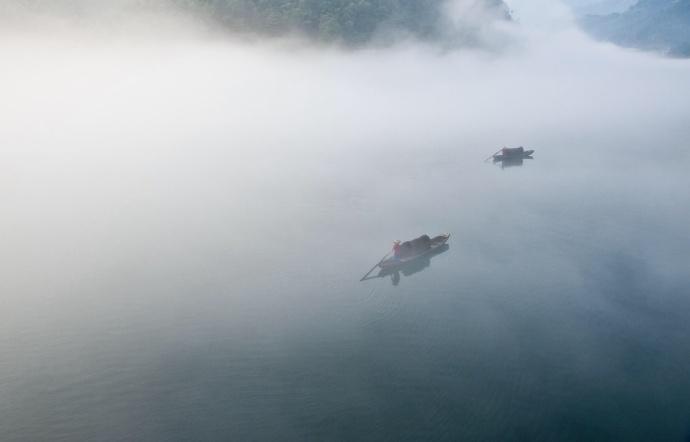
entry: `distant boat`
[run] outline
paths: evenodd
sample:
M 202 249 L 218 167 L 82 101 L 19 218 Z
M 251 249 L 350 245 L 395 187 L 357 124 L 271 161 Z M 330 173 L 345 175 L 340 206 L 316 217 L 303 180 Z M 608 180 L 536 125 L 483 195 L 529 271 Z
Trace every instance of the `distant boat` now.
M 522 147 L 512 148 L 504 148 L 497 153 L 493 155 L 494 162 L 507 161 L 518 159 L 525 159 L 529 158 L 536 151 L 532 150 L 526 150 Z
M 380 262 L 378 266 L 384 271 L 389 272 L 403 267 L 417 260 L 434 254 L 442 250 L 450 238 L 450 234 L 444 234 L 431 239 L 427 238 L 428 242 L 423 240 L 424 236 L 402 244 L 401 257 L 391 257 Z M 426 243 L 423 247 L 421 243 Z

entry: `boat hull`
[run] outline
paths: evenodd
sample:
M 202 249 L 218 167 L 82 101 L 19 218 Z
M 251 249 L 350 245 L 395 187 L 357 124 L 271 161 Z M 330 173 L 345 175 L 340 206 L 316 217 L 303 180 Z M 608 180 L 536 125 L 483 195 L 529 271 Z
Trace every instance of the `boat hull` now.
M 423 251 L 413 255 L 403 258 L 390 258 L 383 261 L 378 266 L 384 271 L 390 271 L 402 268 L 407 264 L 414 262 L 420 259 L 434 254 L 443 250 L 446 245 L 451 235 L 447 234 L 438 236 L 432 239 L 429 249 Z
M 500 154 L 493 157 L 495 162 L 506 161 L 518 159 L 532 159 L 531 155 L 534 153 L 534 150 L 527 150 L 521 153 L 505 154 Z

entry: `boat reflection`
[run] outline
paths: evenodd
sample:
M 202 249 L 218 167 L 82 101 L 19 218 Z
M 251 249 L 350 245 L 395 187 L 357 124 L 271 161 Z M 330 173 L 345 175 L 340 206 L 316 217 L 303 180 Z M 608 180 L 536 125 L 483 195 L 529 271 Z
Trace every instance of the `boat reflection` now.
M 494 158 L 493 160 L 494 164 L 500 164 L 501 168 L 503 169 L 511 167 L 522 167 L 524 160 L 532 160 L 535 158 L 530 155 L 523 155 L 521 156 L 516 156 L 500 158 Z
M 377 275 L 366 278 L 365 280 L 389 277 L 390 276 L 392 284 L 395 286 L 399 285 L 401 278 L 401 274 L 406 277 L 409 277 L 417 273 L 421 272 L 430 267 L 432 258 L 448 251 L 450 247 L 447 243 L 414 260 L 399 266 L 394 269 L 381 269 Z

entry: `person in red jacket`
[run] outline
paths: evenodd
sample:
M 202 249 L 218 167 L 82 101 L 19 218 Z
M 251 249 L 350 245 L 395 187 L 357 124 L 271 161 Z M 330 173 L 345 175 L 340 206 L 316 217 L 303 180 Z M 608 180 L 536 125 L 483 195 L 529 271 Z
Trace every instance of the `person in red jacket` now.
M 400 240 L 396 240 L 395 242 L 394 240 L 393 250 L 394 258 L 399 259 L 400 259 L 401 251 L 401 242 Z

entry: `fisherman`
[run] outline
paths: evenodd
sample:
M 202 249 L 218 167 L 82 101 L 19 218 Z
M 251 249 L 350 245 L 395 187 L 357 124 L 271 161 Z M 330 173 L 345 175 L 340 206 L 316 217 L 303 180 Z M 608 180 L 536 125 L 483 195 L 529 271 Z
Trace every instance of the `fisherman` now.
M 399 240 L 395 240 L 394 243 L 393 248 L 394 258 L 399 260 L 401 256 L 401 241 Z

